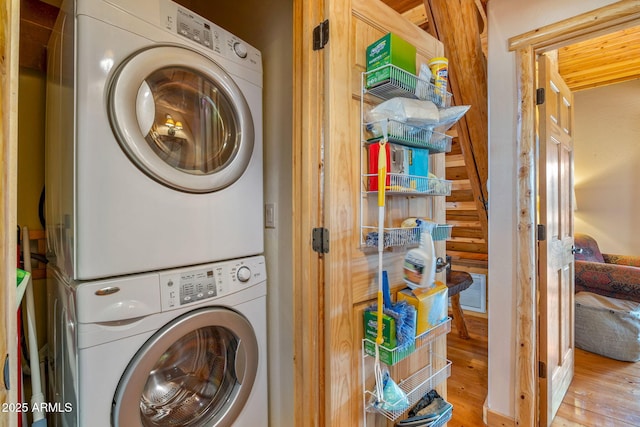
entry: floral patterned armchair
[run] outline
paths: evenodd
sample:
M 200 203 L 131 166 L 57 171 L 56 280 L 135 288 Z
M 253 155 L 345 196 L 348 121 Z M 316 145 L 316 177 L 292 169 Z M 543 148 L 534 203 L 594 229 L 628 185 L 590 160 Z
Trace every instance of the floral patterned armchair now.
M 590 236 L 583 234 L 575 234 L 574 238 L 575 246 L 578 251 L 575 255 L 575 292 L 586 291 L 619 299 L 640 302 L 640 256 L 611 255 L 601 253 L 595 240 Z

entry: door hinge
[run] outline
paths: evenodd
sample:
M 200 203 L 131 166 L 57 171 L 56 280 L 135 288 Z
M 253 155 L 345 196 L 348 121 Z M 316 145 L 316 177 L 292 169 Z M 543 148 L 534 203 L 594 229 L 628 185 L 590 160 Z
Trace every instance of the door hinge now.
M 329 36 L 329 23 L 328 19 L 326 19 L 313 29 L 313 50 L 318 50 L 323 49 L 328 42 Z
M 540 241 L 545 241 L 546 239 L 546 226 L 543 224 L 538 224 L 537 227 L 537 240 Z
M 545 100 L 545 89 L 543 88 L 538 88 L 536 91 L 536 105 L 540 105 L 544 104 Z
M 544 362 L 540 361 L 539 362 L 539 378 L 547 378 L 547 372 L 546 365 Z
M 329 252 L 329 230 L 325 228 L 314 228 L 312 231 L 312 249 L 316 252 L 321 254 Z

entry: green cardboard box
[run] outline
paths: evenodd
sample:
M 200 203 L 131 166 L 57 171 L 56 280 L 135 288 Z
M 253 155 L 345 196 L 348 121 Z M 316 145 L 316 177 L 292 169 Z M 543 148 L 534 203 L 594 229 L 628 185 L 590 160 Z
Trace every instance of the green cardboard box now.
M 396 363 L 412 353 L 415 349 L 415 342 L 401 350 L 395 349 L 397 345 L 396 336 L 396 330 L 395 319 L 389 316 L 383 314 L 382 322 L 383 326 L 383 343 L 380 347 L 379 352 L 380 361 L 388 365 L 392 365 Z M 377 311 L 364 311 L 364 334 L 366 339 L 364 343 L 365 352 L 371 356 L 375 356 L 375 344 L 377 336 Z
M 383 314 L 382 317 L 383 328 L 382 333 L 384 347 L 391 349 L 395 348 L 397 344 L 396 337 L 396 330 L 395 319 L 387 315 Z M 364 311 L 364 324 L 365 338 L 375 342 L 377 338 L 377 311 Z
M 366 56 L 366 70 L 371 71 L 383 66 L 391 64 L 400 68 L 415 76 L 416 72 L 416 47 L 393 33 L 389 33 L 367 47 Z M 390 67 L 385 67 L 375 72 L 368 73 L 366 79 L 366 87 L 369 88 L 382 84 L 390 80 L 392 71 Z M 415 86 L 415 77 L 413 80 Z

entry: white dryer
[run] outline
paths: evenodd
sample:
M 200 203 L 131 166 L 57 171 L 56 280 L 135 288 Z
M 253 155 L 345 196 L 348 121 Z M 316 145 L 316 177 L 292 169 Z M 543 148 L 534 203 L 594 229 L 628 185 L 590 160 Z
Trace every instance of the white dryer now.
M 168 0 L 64 0 L 49 44 L 48 59 L 46 167 L 46 214 L 49 248 L 63 274 L 72 279 L 86 280 L 250 256 L 263 253 L 262 63 L 259 51 L 213 23 Z
M 61 411 L 51 415 L 50 425 L 67 427 L 218 426 L 258 427 L 268 425 L 266 337 L 266 270 L 263 256 L 153 273 L 143 273 L 122 278 L 85 282 L 68 282 L 54 266 L 48 285 L 49 309 L 49 376 L 50 402 Z

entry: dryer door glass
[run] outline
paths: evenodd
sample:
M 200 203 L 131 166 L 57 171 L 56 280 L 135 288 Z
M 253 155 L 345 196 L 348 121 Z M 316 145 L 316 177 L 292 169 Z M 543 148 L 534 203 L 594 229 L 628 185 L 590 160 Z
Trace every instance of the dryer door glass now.
M 205 175 L 217 172 L 228 165 L 237 154 L 241 141 L 241 134 L 232 102 L 225 93 L 219 90 L 215 84 L 196 71 L 181 67 L 169 67 L 153 72 L 143 83 L 139 91 L 137 112 L 140 129 L 146 141 L 158 157 L 177 170 L 196 175 Z
M 114 398 L 113 422 L 115 426 L 143 426 L 147 427 L 174 426 L 194 427 L 229 423 L 238 416 L 249 396 L 255 380 L 258 361 L 258 347 L 253 329 L 248 321 L 238 313 L 223 308 L 207 308 L 188 313 L 158 331 L 140 350 L 123 375 Z
M 184 336 L 168 348 L 152 369 L 143 390 L 140 402 L 140 414 L 143 425 L 147 427 L 174 425 L 186 426 L 197 425 L 219 411 L 232 396 L 237 382 L 233 363 L 239 340 L 228 330 L 220 327 L 208 327 L 199 329 Z
M 230 76 L 212 60 L 194 51 L 174 46 L 162 46 L 143 50 L 132 56 L 117 69 L 110 87 L 109 114 L 112 128 L 123 150 L 138 167 L 154 179 L 175 189 L 191 192 L 211 192 L 232 184 L 243 174 L 252 156 L 254 144 L 254 129 L 252 116 L 242 91 Z

